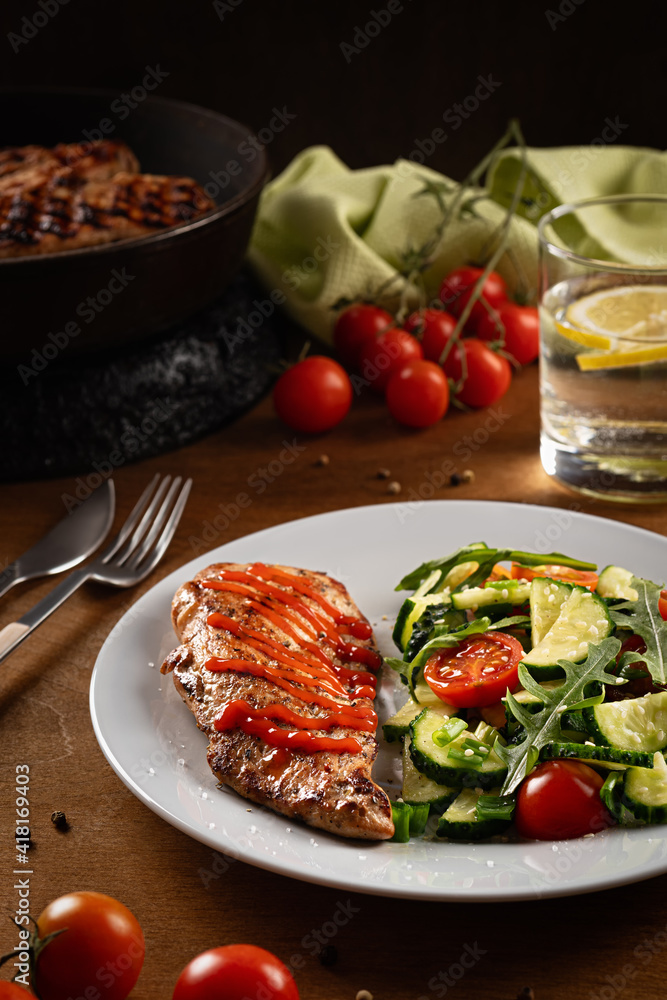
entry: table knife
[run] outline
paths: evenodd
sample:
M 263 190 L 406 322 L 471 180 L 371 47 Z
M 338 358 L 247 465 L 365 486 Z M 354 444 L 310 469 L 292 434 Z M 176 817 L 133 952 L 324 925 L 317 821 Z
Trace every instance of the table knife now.
M 37 577 L 54 574 L 76 566 L 96 549 L 107 535 L 113 521 L 115 510 L 115 490 L 113 480 L 108 479 L 75 509 L 55 525 L 47 535 L 0 573 L 0 597 L 16 584 Z

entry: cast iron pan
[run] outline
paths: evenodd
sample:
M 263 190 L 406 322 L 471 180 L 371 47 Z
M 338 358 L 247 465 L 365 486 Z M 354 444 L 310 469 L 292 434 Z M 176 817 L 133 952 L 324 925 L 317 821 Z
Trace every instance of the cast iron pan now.
M 105 136 L 125 141 L 137 155 L 142 172 L 193 176 L 216 202 L 217 208 L 190 224 L 144 237 L 91 248 L 26 258 L 0 259 L 0 359 L 32 365 L 47 364 L 65 350 L 69 356 L 138 340 L 178 322 L 213 300 L 224 289 L 242 261 L 250 235 L 257 202 L 268 173 L 264 150 L 248 143 L 251 130 L 220 114 L 178 101 L 149 96 L 130 109 L 119 101 L 119 92 L 33 89 L 0 93 L 0 147 L 35 143 L 47 146 Z

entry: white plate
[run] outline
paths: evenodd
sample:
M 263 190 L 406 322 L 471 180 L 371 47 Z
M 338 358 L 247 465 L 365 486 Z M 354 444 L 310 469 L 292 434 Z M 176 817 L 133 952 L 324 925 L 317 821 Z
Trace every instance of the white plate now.
M 206 742 L 169 678 L 158 672 L 163 656 L 177 644 L 170 623 L 170 601 L 177 586 L 212 561 L 261 561 L 319 569 L 342 581 L 373 624 L 381 651 L 392 655 L 391 626 L 404 595 L 393 590 L 400 577 L 423 561 L 441 556 L 471 541 L 540 552 L 557 550 L 601 565 L 615 563 L 662 582 L 667 566 L 667 539 L 615 521 L 545 507 L 478 501 L 435 501 L 388 504 L 337 511 L 288 523 L 231 542 L 197 558 L 160 582 L 132 606 L 112 631 L 101 650 L 92 676 L 90 702 L 93 726 L 103 752 L 123 782 L 150 808 L 177 828 L 213 848 L 208 869 L 200 873 L 204 881 L 216 879 L 234 859 L 311 882 L 382 895 L 436 900 L 501 901 L 583 893 L 644 879 L 667 871 L 667 840 L 664 827 L 608 830 L 593 837 L 559 842 L 459 844 L 419 839 L 406 844 L 348 841 L 291 822 L 218 786 L 205 760 Z M 395 747 L 382 747 L 374 773 L 380 782 L 397 773 Z M 388 676 L 380 696 L 381 721 L 392 708 L 395 684 Z

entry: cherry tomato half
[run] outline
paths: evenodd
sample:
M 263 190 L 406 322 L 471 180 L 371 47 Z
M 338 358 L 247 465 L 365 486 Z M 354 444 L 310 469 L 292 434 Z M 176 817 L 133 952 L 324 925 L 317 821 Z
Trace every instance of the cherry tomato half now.
M 461 352 L 465 352 L 467 374 L 456 397 L 465 405 L 475 408 L 480 408 L 490 406 L 499 401 L 509 388 L 512 375 L 511 366 L 507 360 L 493 351 L 483 342 L 475 338 L 470 338 L 462 341 L 452 349 L 444 364 L 445 372 L 457 383 L 463 375 Z
M 577 761 L 555 760 L 539 764 L 520 786 L 517 798 L 515 821 L 518 834 L 527 839 L 545 840 L 568 839 L 598 832 L 615 822 L 601 800 L 599 793 L 604 782 L 602 777 L 590 767 Z
M 42 1000 L 64 1000 L 96 994 L 104 987 L 104 1000 L 125 1000 L 135 985 L 143 964 L 145 948 L 141 927 L 131 911 L 117 900 L 98 892 L 80 891 L 60 897 L 47 905 L 37 920 L 40 939 L 58 930 L 64 930 L 41 950 L 37 965 L 35 987 Z
M 379 334 L 391 327 L 394 321 L 392 316 L 384 310 L 371 304 L 358 304 L 346 308 L 338 317 L 335 324 L 333 336 L 336 352 L 342 364 L 351 370 L 358 367 L 361 347 L 366 340 L 373 340 Z
M 585 571 L 563 566 L 550 564 L 528 567 L 512 562 L 511 571 L 511 579 L 524 579 L 529 581 L 536 577 L 547 577 L 555 580 L 585 587 L 591 590 L 596 588 L 598 581 L 598 574 L 592 571 Z
M 373 339 L 366 341 L 362 346 L 360 354 L 360 370 L 363 377 L 368 380 L 374 391 L 383 393 L 391 376 L 408 362 L 423 359 L 423 351 L 417 339 L 402 329 L 393 328 Z
M 441 419 L 446 412 L 449 404 L 449 388 L 447 379 L 441 367 L 434 362 L 425 360 L 416 360 L 407 363 L 390 377 L 386 390 L 386 400 L 390 413 L 400 423 L 410 427 L 423 428 L 432 425 Z
M 465 266 L 456 269 L 446 276 L 441 285 L 439 296 L 445 307 L 457 317 L 461 316 L 472 294 L 475 285 L 483 273 L 485 269 L 469 266 Z M 491 309 L 496 309 L 507 300 L 507 286 L 500 275 L 492 271 L 485 281 L 481 291 L 481 296 Z M 468 322 L 471 329 L 475 329 L 477 325 L 488 312 L 483 302 L 477 300 L 473 306 Z
M 340 364 L 331 358 L 315 355 L 306 358 L 284 372 L 275 384 L 273 394 L 274 407 L 279 418 L 293 430 L 310 433 L 318 433 L 329 430 L 340 422 L 350 409 L 353 394 L 349 377 Z
M 512 302 L 505 302 L 492 312 L 487 312 L 477 325 L 476 336 L 485 341 L 500 341 L 504 349 L 519 365 L 526 365 L 537 359 L 539 352 L 539 326 L 538 309 L 522 306 Z
M 441 309 L 429 308 L 412 313 L 404 323 L 404 328 L 412 334 L 419 337 L 425 359 L 438 362 L 456 326 L 456 320 L 453 316 Z
M 180 975 L 175 987 L 172 1000 L 269 1000 L 299 1000 L 299 994 L 293 978 L 286 966 L 274 955 L 265 949 L 249 944 L 235 944 L 215 948 L 202 953 L 189 962 Z
M 440 649 L 433 653 L 424 667 L 424 678 L 433 692 L 446 703 L 456 707 L 482 707 L 498 702 L 505 694 L 508 687 L 512 691 L 518 683 L 518 665 L 523 653 L 523 648 L 517 639 L 501 631 L 492 631 L 464 639 L 458 647 Z

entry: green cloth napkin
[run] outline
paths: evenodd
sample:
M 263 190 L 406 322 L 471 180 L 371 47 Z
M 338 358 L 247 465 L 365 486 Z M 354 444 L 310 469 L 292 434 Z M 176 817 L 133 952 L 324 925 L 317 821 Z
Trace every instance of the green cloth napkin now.
M 330 342 L 336 315 L 331 306 L 342 297 L 353 299 L 370 294 L 398 273 L 400 253 L 425 243 L 433 234 L 441 215 L 433 197 L 416 196 L 426 181 L 447 182 L 454 190 L 456 183 L 427 167 L 402 159 L 391 165 L 351 170 L 326 146 L 307 147 L 263 192 L 248 256 L 266 287 L 284 293 L 287 312 L 314 334 Z M 667 154 L 648 149 L 608 145 L 528 150 L 529 177 L 524 192 L 535 204 L 525 204 L 512 221 L 508 239 L 509 250 L 496 267 L 512 291 L 537 287 L 537 221 L 542 214 L 561 202 L 610 193 L 650 192 L 667 193 Z M 433 263 L 424 275 L 427 297 L 435 296 L 443 276 L 457 266 L 486 257 L 491 235 L 505 215 L 505 208 L 518 179 L 520 164 L 517 150 L 509 150 L 500 158 L 488 183 L 492 200 L 477 201 L 474 215 L 453 220 L 435 253 Z M 582 252 L 600 244 L 614 254 L 617 244 L 614 227 L 603 217 L 598 217 L 595 228 L 576 248 Z

